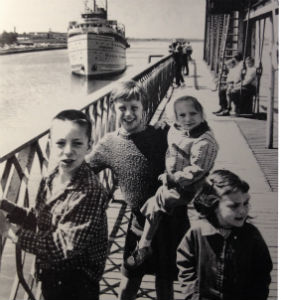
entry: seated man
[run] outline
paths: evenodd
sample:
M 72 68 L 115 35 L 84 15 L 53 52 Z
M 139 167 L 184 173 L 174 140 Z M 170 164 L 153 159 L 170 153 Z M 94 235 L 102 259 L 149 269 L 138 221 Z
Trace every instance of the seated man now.
M 238 114 L 243 113 L 248 114 L 252 113 L 252 109 L 253 97 L 256 93 L 256 69 L 254 65 L 254 59 L 250 57 L 247 57 L 245 61 L 246 65 L 246 71 L 244 79 L 233 87 L 229 94 L 230 104 L 229 102 L 229 106 L 230 108 L 231 104 L 232 101 L 235 105 L 235 110 L 236 114 Z
M 222 107 L 217 112 L 213 112 L 218 116 L 228 116 L 231 108 L 229 105 L 229 95 L 234 86 L 241 81 L 242 64 L 241 63 L 241 54 L 238 54 L 232 59 L 226 62 L 226 65 L 229 71 L 227 77 L 226 82 L 226 86 L 219 91 L 219 105 Z

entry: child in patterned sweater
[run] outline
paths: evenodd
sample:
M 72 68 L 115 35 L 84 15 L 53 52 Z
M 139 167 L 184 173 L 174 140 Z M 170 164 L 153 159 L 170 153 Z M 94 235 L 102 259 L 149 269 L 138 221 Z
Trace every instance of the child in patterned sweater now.
M 125 262 L 134 250 L 142 234 L 145 218 L 140 211 L 145 202 L 154 195 L 159 187 L 158 177 L 165 171 L 165 156 L 167 149 L 167 136 L 168 128 L 156 128 L 146 124 L 146 114 L 148 110 L 148 96 L 141 83 L 133 81 L 119 82 L 111 94 L 111 108 L 120 126 L 116 131 L 108 133 L 95 145 L 89 159 L 96 173 L 107 168 L 113 172 L 123 195 L 124 199 L 131 211 L 131 215 L 125 241 L 119 299 L 122 300 L 135 299 L 144 275 L 149 274 L 154 274 L 157 299 L 173 299 L 173 281 L 177 279 L 176 256 L 176 250 L 187 229 L 188 219 L 187 212 L 179 208 L 174 209 L 173 213 L 163 218 L 160 228 L 154 238 L 153 245 L 153 255 L 143 264 L 133 270 L 128 269 Z
M 141 265 L 152 252 L 151 247 L 152 240 L 158 228 L 163 213 L 170 214 L 175 207 L 185 206 L 189 203 L 209 172 L 213 167 L 217 155 L 218 145 L 213 134 L 204 118 L 203 108 L 197 99 L 191 96 L 182 96 L 174 101 L 172 109 L 174 117 L 174 123 L 171 127 L 168 133 L 168 150 L 166 154 L 166 171 L 159 178 L 163 184 L 158 190 L 155 195 L 148 200 L 143 206 L 141 211 L 146 218 L 146 221 L 143 233 L 137 248 L 126 261 L 128 267 L 133 269 Z

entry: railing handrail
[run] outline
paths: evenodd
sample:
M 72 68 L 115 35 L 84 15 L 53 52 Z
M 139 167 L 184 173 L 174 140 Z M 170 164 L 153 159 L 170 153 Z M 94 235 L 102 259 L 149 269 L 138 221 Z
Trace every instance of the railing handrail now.
M 168 55 L 160 59 L 152 65 L 151 65 L 140 72 L 139 71 L 135 74 L 126 76 L 100 89 L 94 93 L 94 100 L 87 105 L 81 108 L 80 110 L 84 110 L 86 109 L 90 106 L 97 102 L 102 98 L 111 93 L 111 92 L 113 88 L 118 82 L 126 80 L 129 77 L 134 80 L 138 80 L 140 78 L 145 74 L 150 72 L 152 70 L 158 66 L 173 55 L 169 54 Z M 15 149 L 5 154 L 0 157 L 0 163 L 1 163 L 10 158 L 16 153 L 38 140 L 42 137 L 48 134 L 49 130 L 49 128 L 20 146 L 15 148 Z M 91 96 L 90 94 L 89 97 Z

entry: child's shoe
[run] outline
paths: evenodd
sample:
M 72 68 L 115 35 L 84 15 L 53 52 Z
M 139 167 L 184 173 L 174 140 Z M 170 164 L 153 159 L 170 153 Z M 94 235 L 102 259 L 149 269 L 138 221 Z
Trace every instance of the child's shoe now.
M 138 267 L 142 264 L 143 264 L 146 259 L 152 254 L 152 248 L 150 247 L 144 247 L 142 248 L 138 248 L 135 250 L 134 251 L 131 256 L 128 257 L 126 261 L 126 266 L 129 268 L 133 269 Z

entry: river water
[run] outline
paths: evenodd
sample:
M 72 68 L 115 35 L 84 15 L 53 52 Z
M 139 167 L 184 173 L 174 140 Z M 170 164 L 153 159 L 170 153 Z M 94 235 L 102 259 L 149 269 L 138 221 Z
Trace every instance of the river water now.
M 125 76 L 129 76 L 145 68 L 148 64 L 148 55 L 168 55 L 168 49 L 169 41 L 136 41 L 131 43 L 131 47 L 127 51 L 127 68 L 125 72 L 117 76 L 100 79 L 88 79 L 71 74 L 67 53 L 67 49 L 60 50 L 14 54 L 0 57 L 0 157 L 19 146 L 48 128 L 51 118 L 62 109 L 71 108 L 79 109 L 91 102 L 92 94 L 99 89 Z

